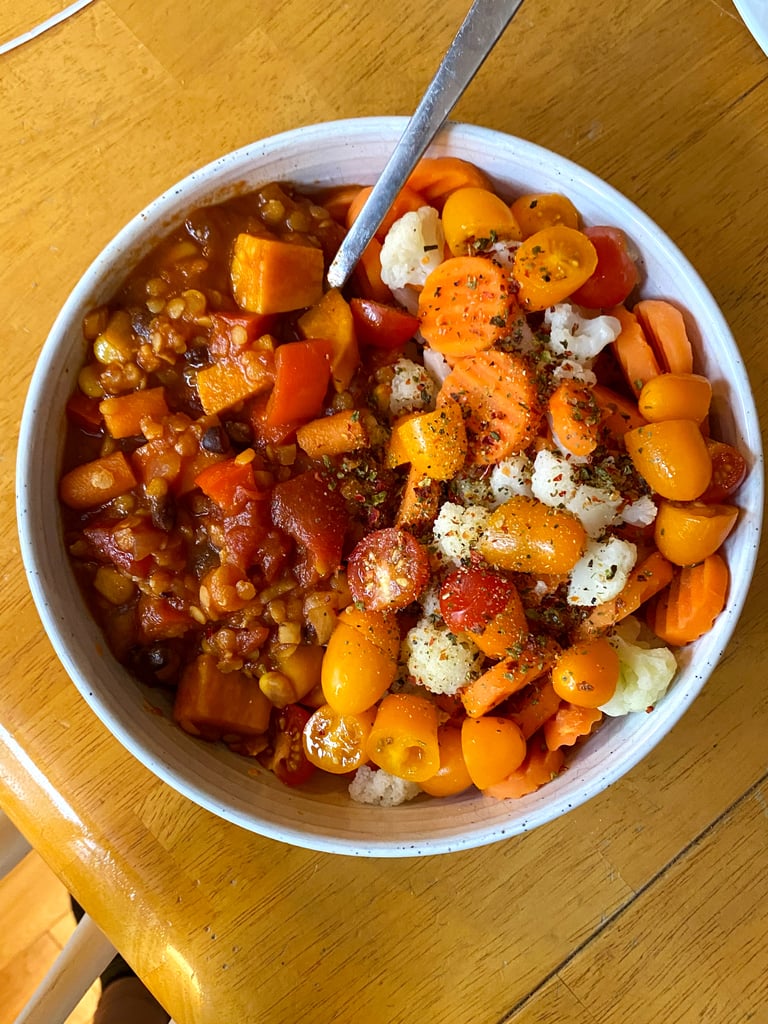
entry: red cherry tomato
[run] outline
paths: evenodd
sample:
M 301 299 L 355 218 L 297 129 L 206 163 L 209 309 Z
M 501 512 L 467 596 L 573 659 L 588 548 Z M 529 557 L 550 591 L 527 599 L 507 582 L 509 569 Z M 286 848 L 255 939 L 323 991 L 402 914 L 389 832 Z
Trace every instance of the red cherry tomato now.
M 488 623 L 505 609 L 510 599 L 512 585 L 499 574 L 480 566 L 468 566 L 451 572 L 445 579 L 439 594 L 440 609 L 447 626 L 452 632 L 481 631 Z
M 385 349 L 395 349 L 400 348 L 415 335 L 420 325 L 419 318 L 395 307 L 369 299 L 352 298 L 350 304 L 357 339 L 361 345 Z
M 291 704 L 281 709 L 276 709 L 273 714 L 272 727 L 274 753 L 272 764 L 274 773 L 283 784 L 290 786 L 302 785 L 315 772 L 315 766 L 308 760 L 304 751 L 303 740 L 304 728 L 310 716 L 309 712 L 300 705 Z
M 625 237 L 622 231 L 614 227 L 596 226 L 583 229 L 583 233 L 590 239 L 597 253 L 597 267 L 589 279 L 570 298 L 576 304 L 589 308 L 609 308 L 623 303 L 638 282 L 639 278 L 638 268 L 629 254 Z
M 415 600 L 427 584 L 430 577 L 429 557 L 426 550 L 408 531 L 397 528 L 387 528 L 370 533 L 359 542 L 349 557 L 347 567 L 347 579 L 354 600 L 361 602 L 367 611 L 384 611 L 402 609 Z
M 726 443 L 707 439 L 707 445 L 712 461 L 712 476 L 710 484 L 703 494 L 698 498 L 701 502 L 718 504 L 722 502 L 736 491 L 745 479 L 747 472 L 747 464 L 743 455 L 734 447 Z

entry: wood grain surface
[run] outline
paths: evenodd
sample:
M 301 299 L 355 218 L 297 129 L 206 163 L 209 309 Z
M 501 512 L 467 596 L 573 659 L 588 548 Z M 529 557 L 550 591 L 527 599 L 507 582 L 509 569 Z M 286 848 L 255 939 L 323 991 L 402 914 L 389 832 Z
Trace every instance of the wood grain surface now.
M 768 1020 L 768 717 L 765 551 L 735 639 L 695 706 L 651 755 L 607 792 L 553 824 L 486 849 L 416 860 L 364 861 L 306 852 L 261 839 L 220 821 L 171 791 L 124 751 L 95 718 L 57 663 L 35 613 L 20 563 L 13 502 L 15 445 L 27 384 L 47 331 L 74 282 L 113 234 L 151 199 L 194 168 L 240 145 L 274 132 L 327 119 L 411 112 L 466 10 L 458 0 L 395 0 L 363 7 L 343 0 L 246 3 L 242 0 L 97 0 L 40 38 L 0 58 L 1 276 L 0 338 L 6 362 L 0 409 L 2 628 L 0 638 L 0 803 L 180 1024 L 282 1024 L 311 1018 L 316 1024 L 628 1024 L 741 1024 Z M 456 118 L 526 137 L 587 166 L 639 204 L 680 246 L 708 283 L 741 345 L 761 415 L 768 404 L 768 216 L 768 62 L 727 0 L 527 1 L 455 111 Z M 0 1 L 0 43 L 53 12 L 55 3 Z

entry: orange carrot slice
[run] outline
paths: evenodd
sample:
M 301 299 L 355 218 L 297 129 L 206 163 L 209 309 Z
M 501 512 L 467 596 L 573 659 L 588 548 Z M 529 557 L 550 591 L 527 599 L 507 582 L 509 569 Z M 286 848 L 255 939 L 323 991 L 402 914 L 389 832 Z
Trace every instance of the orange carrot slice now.
M 713 554 L 697 565 L 684 568 L 675 576 L 667 591 L 660 596 L 649 617 L 649 624 L 659 638 L 675 646 L 680 646 L 693 642 L 710 630 L 725 605 L 729 584 L 729 572 L 725 560 L 718 554 Z
M 647 299 L 639 302 L 634 306 L 633 311 L 654 351 L 660 365 L 670 372 L 678 374 L 689 374 L 693 372 L 693 353 L 681 311 L 668 301 L 656 299 Z
M 659 374 L 661 369 L 651 346 L 646 338 L 642 326 L 635 315 L 621 305 L 610 309 L 610 315 L 618 319 L 621 325 L 621 332 L 611 345 L 629 386 L 637 398 L 643 386 L 646 382 Z

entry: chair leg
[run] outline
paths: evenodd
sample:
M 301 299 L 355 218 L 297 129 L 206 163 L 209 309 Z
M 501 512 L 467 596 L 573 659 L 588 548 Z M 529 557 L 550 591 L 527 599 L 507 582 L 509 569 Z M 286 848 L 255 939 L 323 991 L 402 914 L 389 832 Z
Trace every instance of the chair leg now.
M 0 879 L 5 877 L 31 850 L 31 846 L 6 815 L 0 810 Z
M 26 1007 L 16 1019 L 14 1024 L 63 1024 L 91 986 L 115 955 L 117 951 L 86 913 L 81 920 L 54 964 L 36 990 Z

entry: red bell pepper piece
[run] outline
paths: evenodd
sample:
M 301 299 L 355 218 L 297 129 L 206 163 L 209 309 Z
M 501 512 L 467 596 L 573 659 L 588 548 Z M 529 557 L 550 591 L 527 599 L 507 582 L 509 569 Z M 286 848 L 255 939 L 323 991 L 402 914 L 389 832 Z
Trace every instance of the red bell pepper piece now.
M 415 335 L 419 328 L 419 319 L 399 308 L 365 298 L 352 298 L 350 304 L 358 340 L 360 344 L 385 349 L 395 349 L 400 348 Z

